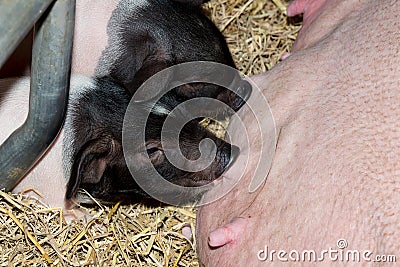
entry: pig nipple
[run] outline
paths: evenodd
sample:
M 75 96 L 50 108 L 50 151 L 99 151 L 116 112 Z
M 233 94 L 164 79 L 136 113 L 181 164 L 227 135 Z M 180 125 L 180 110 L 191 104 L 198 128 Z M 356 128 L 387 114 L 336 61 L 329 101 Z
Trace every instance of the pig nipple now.
M 224 246 L 228 244 L 234 245 L 240 237 L 242 234 L 245 228 L 246 224 L 246 220 L 243 218 L 236 218 L 231 221 L 233 222 L 218 228 L 210 233 L 208 239 L 208 243 L 211 248 L 215 248 Z

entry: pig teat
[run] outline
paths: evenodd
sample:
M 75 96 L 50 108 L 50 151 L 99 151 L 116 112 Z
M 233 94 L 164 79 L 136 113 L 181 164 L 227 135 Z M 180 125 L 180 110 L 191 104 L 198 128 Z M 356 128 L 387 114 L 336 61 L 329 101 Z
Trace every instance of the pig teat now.
M 242 234 L 247 224 L 246 218 L 238 217 L 236 218 L 235 218 L 229 223 L 210 232 L 208 239 L 208 243 L 210 247 L 215 248 L 223 246 L 228 245 L 234 246 L 235 244 Z

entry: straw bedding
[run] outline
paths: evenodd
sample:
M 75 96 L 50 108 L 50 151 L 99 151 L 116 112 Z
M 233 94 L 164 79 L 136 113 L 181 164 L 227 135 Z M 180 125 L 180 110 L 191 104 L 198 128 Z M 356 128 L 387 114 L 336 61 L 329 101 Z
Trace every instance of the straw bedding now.
M 20 195 L 12 195 L 0 191 L 0 266 L 197 266 L 195 226 L 196 208 L 185 208 L 166 206 L 148 206 L 143 204 L 125 205 L 118 203 L 113 206 L 99 206 L 87 210 L 93 217 L 87 221 L 77 221 L 67 224 L 60 208 L 50 208 L 40 202 L 40 194 L 37 199 Z M 300 27 L 300 22 L 289 21 L 285 15 L 286 2 L 282 0 L 214 0 L 204 5 L 205 11 L 218 26 L 225 36 L 238 67 L 245 75 L 253 75 L 267 71 L 279 61 L 283 54 L 289 50 Z M 220 124 L 207 121 L 204 123 L 219 134 L 223 134 Z M 192 239 L 185 237 L 181 231 L 191 229 Z

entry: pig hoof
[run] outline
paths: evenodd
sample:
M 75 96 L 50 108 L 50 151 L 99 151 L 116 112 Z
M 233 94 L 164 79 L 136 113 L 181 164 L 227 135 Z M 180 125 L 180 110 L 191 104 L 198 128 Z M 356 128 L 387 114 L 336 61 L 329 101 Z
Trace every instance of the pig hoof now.
M 228 244 L 234 245 L 243 232 L 246 225 L 246 220 L 243 218 L 235 218 L 232 222 L 211 232 L 209 235 L 208 242 L 209 246 L 213 248 L 224 246 Z

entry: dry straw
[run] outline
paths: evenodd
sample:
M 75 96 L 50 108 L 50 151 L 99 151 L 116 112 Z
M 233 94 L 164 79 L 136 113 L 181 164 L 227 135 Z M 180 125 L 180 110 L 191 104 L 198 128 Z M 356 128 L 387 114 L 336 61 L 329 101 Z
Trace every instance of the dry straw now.
M 114 206 L 98 206 L 87 211 L 92 215 L 92 219 L 85 221 L 77 221 L 67 224 L 60 208 L 50 208 L 44 205 L 37 199 L 20 195 L 12 195 L 0 191 L 0 266 L 7 266 L 198 266 L 195 243 L 196 238 L 194 229 L 195 225 L 196 209 L 165 206 L 149 207 L 142 205 L 123 205 L 118 203 Z M 224 34 L 239 69 L 247 75 L 251 75 L 265 72 L 278 62 L 284 53 L 289 50 L 299 29 L 299 24 L 288 23 L 285 13 L 286 2 L 282 0 L 215 0 L 205 5 L 205 9 Z M 190 230 L 193 238 L 189 239 L 182 234 L 182 229 Z M 219 132 L 220 125 L 213 123 L 208 126 Z

